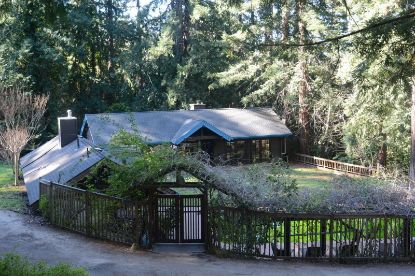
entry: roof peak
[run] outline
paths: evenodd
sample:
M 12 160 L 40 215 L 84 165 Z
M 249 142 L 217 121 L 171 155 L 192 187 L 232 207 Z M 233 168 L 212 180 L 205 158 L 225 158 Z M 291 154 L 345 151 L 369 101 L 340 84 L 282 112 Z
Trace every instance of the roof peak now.
M 143 111 L 123 112 L 114 112 L 94 113 L 88 113 L 84 115 L 110 115 L 125 114 L 146 113 L 170 112 L 192 112 L 190 113 L 199 112 L 219 111 L 234 110 L 242 110 L 240 111 L 248 110 L 246 111 L 253 110 L 269 110 L 273 111 L 271 107 L 251 107 L 243 108 L 230 107 L 226 108 L 211 108 L 199 109 L 191 110 L 187 109 L 173 110 L 155 110 Z

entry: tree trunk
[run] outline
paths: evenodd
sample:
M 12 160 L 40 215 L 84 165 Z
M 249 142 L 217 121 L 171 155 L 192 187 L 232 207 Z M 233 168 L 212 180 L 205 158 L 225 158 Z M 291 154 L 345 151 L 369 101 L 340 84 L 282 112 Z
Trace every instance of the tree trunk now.
M 411 107 L 411 153 L 410 164 L 409 172 L 410 186 L 409 184 L 410 188 L 415 180 L 415 75 L 413 78 L 412 76 L 411 95 L 412 102 Z
M 383 139 L 381 147 L 379 150 L 378 154 L 377 167 L 380 168 L 385 168 L 387 164 L 387 149 L 386 138 L 387 138 L 386 134 L 383 133 L 382 135 Z
M 189 48 L 190 28 L 190 5 L 189 0 L 184 0 L 184 9 L 183 28 L 183 32 L 182 30 L 183 36 L 183 56 L 187 56 L 188 54 Z
M 299 106 L 299 117 L 300 133 L 299 137 L 300 141 L 300 152 L 306 154 L 310 151 L 308 147 L 310 134 L 309 113 L 307 103 L 306 103 L 308 95 L 310 91 L 309 86 L 307 82 L 308 76 L 308 70 L 306 60 L 306 54 L 305 47 L 301 46 L 298 53 L 299 57 L 299 66 L 298 64 L 300 80 L 299 87 L 299 96 L 298 100 Z M 304 0 L 297 0 L 298 21 L 298 25 L 299 37 L 300 44 L 304 44 L 306 41 L 306 27 L 305 23 L 302 18 L 303 13 L 305 4 Z
M 113 9 L 113 1 L 111 0 L 107 0 L 107 22 L 108 42 L 108 71 L 110 75 L 110 79 L 112 78 L 111 74 L 113 74 L 114 70 L 114 42 L 113 29 L 114 25 L 113 22 L 114 18 Z
M 259 19 L 265 22 L 266 28 L 265 26 L 264 38 L 265 44 L 270 44 L 272 43 L 273 35 L 273 27 L 269 26 L 272 21 L 273 17 L 273 2 L 271 1 L 265 1 L 261 6 L 261 12 L 262 18 Z M 268 53 L 271 51 L 267 51 Z
M 16 186 L 18 185 L 19 171 L 19 153 L 13 153 L 13 157 L 14 173 L 14 185 Z
M 281 39 L 282 43 L 286 43 L 288 38 L 289 30 L 289 26 L 290 8 L 290 0 L 286 0 L 284 4 L 283 11 L 281 27 L 281 33 L 282 31 Z
M 385 142 L 384 142 L 381 147 L 378 154 L 378 168 L 385 168 L 387 164 L 387 146 Z
M 114 34 L 114 5 L 113 0 L 106 0 L 107 16 L 107 24 L 108 42 L 107 47 L 108 53 L 108 61 L 107 65 L 108 73 L 108 78 L 110 87 L 104 95 L 104 99 L 107 105 L 110 105 L 114 103 L 115 96 L 114 93 L 116 91 L 115 84 L 115 57 Z
M 181 63 L 183 55 L 183 47 L 184 43 L 183 39 L 184 37 L 183 33 L 184 29 L 183 24 L 183 0 L 176 0 L 173 2 L 175 13 L 177 26 L 176 27 L 176 35 L 174 49 L 174 54 L 176 59 L 178 63 Z

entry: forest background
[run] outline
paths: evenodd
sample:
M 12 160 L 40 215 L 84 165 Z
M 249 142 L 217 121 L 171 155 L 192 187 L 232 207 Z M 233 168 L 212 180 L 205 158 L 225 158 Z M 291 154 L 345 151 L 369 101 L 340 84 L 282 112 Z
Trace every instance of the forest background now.
M 7 86 L 22 86 L 35 95 L 50 95 L 42 134 L 31 143 L 30 148 L 49 139 L 57 133 L 57 116 L 65 116 L 65 109 L 71 109 L 80 120 L 85 113 L 187 109 L 190 103 L 202 101 L 210 108 L 239 107 L 272 107 L 286 122 L 298 140 L 298 150 L 304 153 L 372 166 L 380 165 L 391 170 L 397 169 L 405 173 L 410 172 L 412 153 L 415 134 L 411 132 L 411 117 L 415 129 L 415 1 L 393 0 L 215 0 L 150 0 L 145 2 L 126 0 L 0 0 L 0 82 Z

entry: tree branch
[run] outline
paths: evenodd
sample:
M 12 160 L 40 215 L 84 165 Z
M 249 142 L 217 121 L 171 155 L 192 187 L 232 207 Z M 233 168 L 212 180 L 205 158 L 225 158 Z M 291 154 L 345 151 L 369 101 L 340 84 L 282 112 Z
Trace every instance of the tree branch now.
M 415 11 L 411 11 L 404 15 L 397 17 L 389 19 L 376 23 L 370 25 L 352 32 L 334 37 L 328 38 L 323 40 L 304 43 L 261 43 L 254 46 L 269 47 L 277 47 L 281 46 L 286 47 L 304 47 L 315 46 L 340 40 L 348 37 L 374 29 L 390 24 L 397 23 L 402 23 L 402 21 L 413 18 L 415 17 Z

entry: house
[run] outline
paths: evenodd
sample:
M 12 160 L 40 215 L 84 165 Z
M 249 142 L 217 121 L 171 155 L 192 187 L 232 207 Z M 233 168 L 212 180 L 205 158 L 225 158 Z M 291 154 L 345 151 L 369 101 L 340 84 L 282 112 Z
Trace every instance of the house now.
M 69 110 L 67 117 L 58 119 L 59 129 L 59 135 L 20 159 L 30 205 L 39 199 L 39 182 L 41 178 L 59 183 L 73 182 L 85 175 L 90 168 L 106 157 L 111 159 L 106 150 L 112 136 L 121 130 L 125 130 L 130 132 L 137 131 L 147 143 L 154 145 L 167 143 L 182 149 L 187 152 L 193 152 L 202 150 L 208 153 L 213 161 L 217 159 L 247 163 L 266 161 L 278 157 L 283 157 L 286 153 L 286 138 L 293 134 L 271 108 L 258 108 L 242 109 L 232 108 L 206 109 L 203 104 L 196 104 L 191 106 L 191 110 L 160 111 L 121 113 L 86 114 L 79 133 L 77 126 L 77 119 L 73 117 Z

